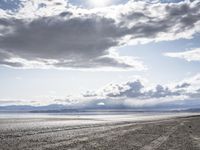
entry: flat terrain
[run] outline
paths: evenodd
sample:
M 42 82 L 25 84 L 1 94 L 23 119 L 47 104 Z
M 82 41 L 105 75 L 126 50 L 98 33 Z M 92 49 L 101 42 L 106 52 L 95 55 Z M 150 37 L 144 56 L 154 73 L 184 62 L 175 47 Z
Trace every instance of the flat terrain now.
M 70 149 L 79 150 L 95 150 L 93 149 L 102 150 L 174 150 L 200 150 L 200 116 L 192 116 L 190 117 L 182 117 L 162 120 L 143 122 L 130 122 L 100 123 L 89 124 L 73 125 L 69 126 L 64 124 L 65 119 L 37 119 L 0 119 L 0 149 L 3 150 L 47 150 L 66 150 Z

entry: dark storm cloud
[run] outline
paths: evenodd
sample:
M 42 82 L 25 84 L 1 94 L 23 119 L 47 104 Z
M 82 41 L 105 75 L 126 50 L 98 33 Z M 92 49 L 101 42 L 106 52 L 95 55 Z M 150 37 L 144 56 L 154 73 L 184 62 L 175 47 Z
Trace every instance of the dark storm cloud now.
M 21 67 L 24 65 L 22 63 L 12 62 L 8 61 L 11 57 L 12 59 L 12 55 L 11 55 L 7 53 L 2 51 L 2 53 L 0 50 L 0 64 L 2 65 L 14 67 Z
M 101 18 L 100 17 L 101 21 L 99 22 L 94 18 L 85 19 L 77 18 L 70 19 L 66 21 L 54 18 L 41 18 L 33 21 L 27 24 L 22 20 L 20 24 L 15 25 L 13 34 L 8 34 L 1 38 L 0 42 L 1 48 L 5 49 L 10 52 L 25 58 L 31 59 L 38 58 L 44 58 L 51 59 L 55 58 L 63 59 L 76 57 L 87 58 L 92 58 L 100 55 L 101 56 L 108 53 L 105 50 L 117 44 L 117 41 L 112 41 L 112 37 L 116 38 L 120 36 L 115 26 L 114 25 L 112 20 Z M 97 26 L 101 26 L 101 29 L 97 30 Z
M 120 27 L 116 27 L 114 20 L 96 16 L 89 18 L 74 18 L 66 20 L 62 20 L 58 18 L 54 17 L 39 18 L 30 22 L 26 22 L 23 20 L 16 20 L 12 21 L 9 25 L 14 28 L 14 32 L 11 34 L 6 34 L 2 37 L 0 37 L 0 47 L 10 53 L 14 54 L 15 56 L 29 60 L 46 59 L 51 59 L 59 61 L 53 65 L 59 67 L 85 68 L 100 67 L 105 66 L 109 67 L 113 66 L 123 68 L 134 68 L 134 64 L 132 65 L 122 61 L 121 62 L 108 54 L 110 54 L 108 50 L 110 48 L 119 45 L 119 39 L 124 36 L 127 29 Z
M 142 8 L 136 11 L 133 7 L 137 8 L 137 2 L 130 2 L 122 6 L 130 10 L 125 13 L 123 12 L 111 12 L 119 15 L 118 20 L 114 17 L 102 17 L 97 10 L 97 12 L 93 12 L 89 10 L 81 10 L 78 15 L 76 13 L 77 9 L 68 11 L 65 9 L 56 15 L 46 16 L 45 15 L 34 18 L 10 17 L 0 19 L 0 49 L 7 52 L 13 56 L 9 58 L 17 57 L 26 61 L 22 62 L 21 60 L 15 61 L 6 61 L 10 59 L 2 58 L 4 55 L 1 56 L 2 59 L 1 64 L 12 63 L 12 67 L 16 62 L 16 66 L 27 65 L 23 62 L 32 61 L 36 61 L 44 65 L 57 67 L 70 68 L 96 68 L 107 67 L 126 68 L 143 69 L 144 67 L 141 62 L 133 59 L 134 58 L 128 60 L 126 57 L 113 55 L 109 49 L 128 44 L 131 41 L 138 41 L 142 43 L 145 41 L 169 40 L 180 38 L 180 34 L 184 33 L 187 38 L 196 33 L 196 24 L 199 23 L 200 15 L 199 9 L 200 7 L 200 3 L 196 2 L 169 3 L 167 4 L 158 3 L 154 4 L 150 3 L 141 3 Z M 154 11 L 161 11 L 156 16 Z M 129 39 L 123 39 L 129 35 Z M 48 6 L 45 7 L 41 9 L 48 9 Z M 118 6 L 114 6 L 118 10 Z M 172 39 L 168 38 L 173 37 Z

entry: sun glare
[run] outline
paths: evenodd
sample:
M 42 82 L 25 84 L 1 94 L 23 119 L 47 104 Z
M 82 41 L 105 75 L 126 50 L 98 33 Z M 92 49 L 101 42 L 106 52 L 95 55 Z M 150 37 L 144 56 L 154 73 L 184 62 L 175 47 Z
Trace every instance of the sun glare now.
M 103 7 L 107 6 L 112 3 L 112 0 L 88 0 L 89 5 L 92 7 Z

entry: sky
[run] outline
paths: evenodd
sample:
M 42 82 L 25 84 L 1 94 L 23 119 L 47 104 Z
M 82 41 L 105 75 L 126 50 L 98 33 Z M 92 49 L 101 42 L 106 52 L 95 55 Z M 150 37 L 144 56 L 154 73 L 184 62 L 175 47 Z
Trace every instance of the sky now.
M 191 108 L 200 106 L 200 10 L 200 2 L 196 0 L 84 0 L 2 0 L 0 3 L 0 106 L 11 105 L 37 105 L 62 104 L 69 107 L 86 108 L 96 108 L 100 107 L 107 108 L 169 108 L 174 109 Z

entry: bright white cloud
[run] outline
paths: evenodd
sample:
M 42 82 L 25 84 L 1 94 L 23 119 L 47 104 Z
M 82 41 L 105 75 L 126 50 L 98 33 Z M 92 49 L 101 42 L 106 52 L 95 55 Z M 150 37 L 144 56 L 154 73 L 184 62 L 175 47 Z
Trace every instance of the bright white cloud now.
M 170 57 L 184 59 L 188 61 L 200 61 L 200 48 L 198 48 L 191 50 L 182 52 L 178 52 L 166 53 L 163 55 Z

